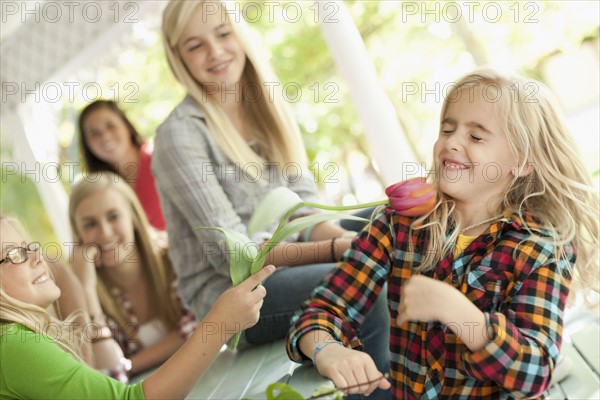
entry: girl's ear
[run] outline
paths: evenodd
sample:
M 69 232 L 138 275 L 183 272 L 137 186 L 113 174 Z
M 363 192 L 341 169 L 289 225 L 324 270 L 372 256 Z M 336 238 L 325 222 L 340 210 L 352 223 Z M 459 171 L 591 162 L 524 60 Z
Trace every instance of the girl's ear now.
M 521 164 L 516 162 L 515 167 L 511 168 L 511 173 L 516 176 L 519 177 L 523 177 L 527 176 L 533 172 L 535 168 L 534 169 L 534 164 L 530 162 L 525 162 L 525 164 L 523 168 L 521 168 Z

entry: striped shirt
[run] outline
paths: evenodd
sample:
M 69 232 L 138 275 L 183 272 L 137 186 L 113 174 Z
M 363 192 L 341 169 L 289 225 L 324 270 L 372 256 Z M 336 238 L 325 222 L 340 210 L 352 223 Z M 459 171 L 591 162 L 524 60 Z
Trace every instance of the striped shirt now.
M 492 335 L 480 351 L 471 352 L 454 332 L 440 322 L 406 322 L 399 326 L 395 324 L 403 284 L 412 276 L 423 256 L 418 252 L 427 244 L 423 233 L 409 236 L 410 219 L 396 214 L 389 208 L 379 217 L 356 238 L 342 261 L 315 291 L 292 320 L 287 349 L 291 359 L 300 362 L 308 358 L 298 349 L 298 338 L 314 329 L 324 329 L 347 346 L 360 349 L 357 331 L 386 281 L 388 285 L 388 301 L 391 318 L 390 352 L 392 389 L 394 397 L 400 399 L 427 399 L 444 398 L 461 399 L 543 397 L 549 385 L 551 374 L 560 350 L 563 312 L 569 289 L 570 277 L 566 263 L 555 258 L 555 248 L 547 239 L 548 233 L 531 216 L 520 217 L 515 213 L 493 224 L 456 257 L 452 252 L 440 262 L 434 270 L 425 274 L 460 289 L 485 315 L 486 327 L 473 326 L 473 329 L 491 329 Z M 565 249 L 570 265 L 575 264 L 574 248 L 569 244 Z M 417 251 L 409 251 L 411 241 Z

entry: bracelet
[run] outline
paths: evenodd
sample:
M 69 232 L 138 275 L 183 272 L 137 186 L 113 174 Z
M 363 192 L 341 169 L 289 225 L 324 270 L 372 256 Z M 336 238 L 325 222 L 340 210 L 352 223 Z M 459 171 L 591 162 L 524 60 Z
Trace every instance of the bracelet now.
M 310 235 L 314 226 L 314 225 L 305 229 L 303 236 L 303 242 L 309 242 L 310 240 Z
M 343 346 L 342 342 L 341 342 L 337 340 L 329 340 L 322 343 L 317 344 L 312 359 L 313 366 L 317 367 L 316 366 L 316 357 L 321 350 L 327 346 L 331 344 L 336 343 Z
M 335 249 L 335 242 L 336 238 L 335 237 L 331 239 L 330 251 L 331 259 L 334 262 L 336 262 L 334 247 Z

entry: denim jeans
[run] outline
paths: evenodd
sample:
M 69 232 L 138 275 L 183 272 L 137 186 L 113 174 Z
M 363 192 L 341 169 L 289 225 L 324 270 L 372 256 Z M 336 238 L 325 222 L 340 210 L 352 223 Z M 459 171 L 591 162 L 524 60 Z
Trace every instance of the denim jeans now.
M 290 319 L 312 292 L 321 282 L 325 275 L 334 267 L 334 263 L 327 263 L 285 268 L 276 272 L 263 283 L 267 291 L 267 295 L 262 308 L 259 322 L 253 327 L 245 331 L 243 340 L 252 346 L 285 338 L 290 326 Z M 389 332 L 390 328 L 389 311 L 387 304 L 387 285 L 384 287 L 359 330 L 358 335 L 364 346 L 364 351 L 372 357 L 378 369 L 384 373 L 389 372 Z M 391 391 L 376 391 L 368 399 L 388 399 Z M 350 396 L 349 398 L 356 399 L 362 397 Z

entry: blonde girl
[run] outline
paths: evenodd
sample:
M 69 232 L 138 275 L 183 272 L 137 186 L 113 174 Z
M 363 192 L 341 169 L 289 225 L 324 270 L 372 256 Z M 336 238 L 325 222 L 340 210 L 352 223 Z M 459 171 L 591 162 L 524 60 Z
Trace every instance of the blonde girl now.
M 267 267 L 221 297 L 203 323 L 211 323 L 211 333 L 202 332 L 202 323 L 179 352 L 142 382 L 128 386 L 88 367 L 81 359 L 79 350 L 81 341 L 90 340 L 94 343 L 107 343 L 105 329 L 96 324 L 78 330 L 73 316 L 61 322 L 50 316 L 46 309 L 53 306 L 61 293 L 53 280 L 48 266 L 41 254 L 39 244 L 27 240 L 15 219 L 0 217 L 0 364 L 2 368 L 0 375 L 0 398 L 36 399 L 41 398 L 66 399 L 183 399 L 217 354 L 222 346 L 239 327 L 252 325 L 258 320 L 262 299 L 266 293 L 263 287 L 254 288 L 274 270 L 273 266 Z M 213 335 L 215 325 L 223 328 Z
M 175 278 L 168 257 L 157 248 L 150 235 L 151 229 L 140 203 L 130 186 L 118 175 L 106 171 L 88 174 L 73 186 L 69 207 L 71 227 L 79 244 L 74 251 L 74 268 L 85 290 L 90 311 L 94 319 L 108 324 L 116 330 L 116 338 L 126 357 L 132 360 L 131 374 L 135 374 L 162 363 L 178 349 L 193 331 L 196 320 L 183 306 L 177 297 L 173 283 Z
M 440 200 L 434 211 L 418 219 L 405 218 L 387 208 L 355 241 L 336 271 L 313 295 L 296 316 L 289 336 L 288 353 L 293 360 L 312 358 L 321 373 L 331 378 L 338 387 L 352 387 L 351 392 L 368 393 L 374 389 L 391 387 L 368 358 L 358 358 L 348 345 L 373 298 L 387 280 L 391 322 L 391 385 L 394 398 L 449 398 L 458 399 L 544 397 L 561 347 L 563 312 L 573 276 L 598 288 L 598 197 L 550 91 L 538 82 L 503 76 L 491 70 L 480 70 L 463 77 L 454 86 L 443 103 L 439 136 L 434 146 L 434 179 Z M 353 294 L 348 294 L 345 287 L 353 287 Z M 323 348 L 324 342 L 336 342 Z

